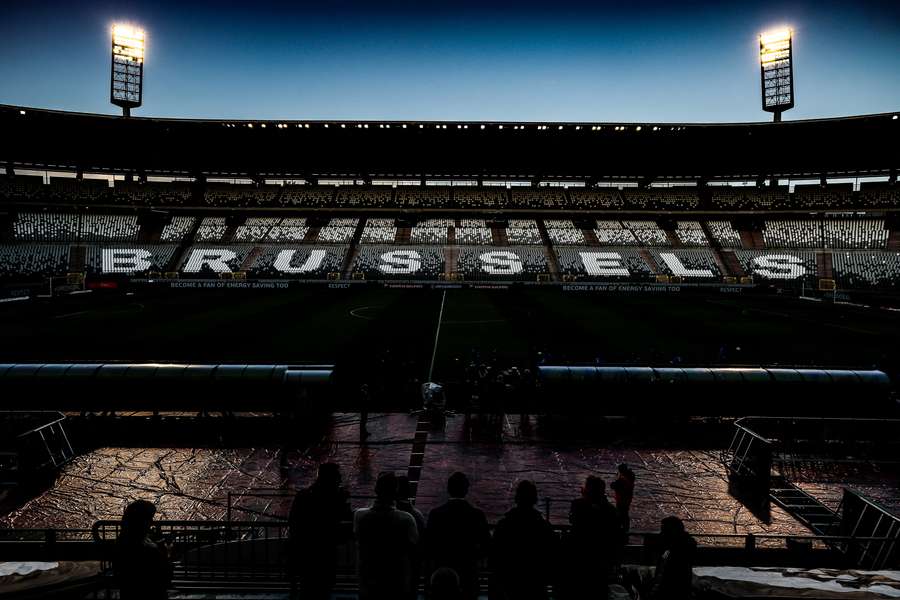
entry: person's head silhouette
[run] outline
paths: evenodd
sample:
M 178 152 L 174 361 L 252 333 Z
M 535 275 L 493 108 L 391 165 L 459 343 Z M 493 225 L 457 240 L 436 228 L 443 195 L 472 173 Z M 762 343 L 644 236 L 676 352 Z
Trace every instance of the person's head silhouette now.
M 526 480 L 521 480 L 517 486 L 515 497 L 515 504 L 520 507 L 525 508 L 532 507 L 537 504 L 538 498 L 538 493 L 536 485 L 532 481 Z
M 450 497 L 459 499 L 461 498 L 465 498 L 469 490 L 469 481 L 466 475 L 461 472 L 455 472 L 448 478 L 447 490 Z
M 125 508 L 122 519 L 120 533 L 120 538 L 129 541 L 141 540 L 149 534 L 151 525 L 156 512 L 156 507 L 150 502 L 146 500 L 136 500 L 131 503 Z

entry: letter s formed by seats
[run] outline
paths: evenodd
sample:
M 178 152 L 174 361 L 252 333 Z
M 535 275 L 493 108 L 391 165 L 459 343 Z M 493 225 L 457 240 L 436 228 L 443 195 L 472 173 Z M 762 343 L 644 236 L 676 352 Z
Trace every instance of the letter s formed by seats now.
M 768 254 L 755 257 L 752 261 L 753 273 L 772 279 L 794 279 L 802 277 L 807 274 L 807 270 L 801 258 L 792 255 L 784 254 Z
M 482 264 L 482 270 L 487 273 L 504 275 L 521 273 L 523 269 L 522 261 L 516 254 L 510 251 L 493 251 L 483 253 L 478 257 Z
M 412 250 L 397 250 L 384 253 L 380 256 L 381 264 L 377 267 L 382 273 L 391 274 L 412 274 L 418 272 L 421 267 L 421 258 L 419 252 Z
M 104 274 L 121 273 L 129 273 L 144 272 L 151 268 L 151 263 L 148 259 L 151 255 L 150 251 L 143 249 L 122 249 L 104 248 L 102 251 L 102 271 Z

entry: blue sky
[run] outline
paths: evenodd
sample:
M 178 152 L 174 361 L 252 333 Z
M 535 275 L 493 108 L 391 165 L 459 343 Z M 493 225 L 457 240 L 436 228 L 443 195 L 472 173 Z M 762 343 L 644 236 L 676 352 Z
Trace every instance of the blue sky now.
M 756 34 L 769 27 L 787 23 L 795 29 L 796 108 L 785 114 L 785 120 L 893 111 L 900 108 L 900 2 L 655 2 L 636 0 L 629 2 L 416 2 L 195 2 L 95 2 L 31 0 L 4 7 L 0 25 L 0 103 L 90 112 L 117 113 L 109 103 L 109 31 L 114 21 L 142 24 L 148 35 L 144 105 L 134 115 L 208 118 L 525 120 L 594 121 L 753 121 L 769 119 L 760 109 Z

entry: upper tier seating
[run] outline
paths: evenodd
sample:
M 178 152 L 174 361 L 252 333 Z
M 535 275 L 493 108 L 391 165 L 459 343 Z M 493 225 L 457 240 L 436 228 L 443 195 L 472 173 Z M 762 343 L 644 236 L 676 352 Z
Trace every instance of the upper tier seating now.
M 17 244 L 7 245 L 0 245 L 0 280 L 10 280 L 34 277 L 38 275 L 45 276 L 54 276 L 63 275 L 68 272 L 70 246 L 66 244 Z
M 351 270 L 355 273 L 362 273 L 366 278 L 379 279 L 389 278 L 400 279 L 415 279 L 436 280 L 441 278 L 444 271 L 445 260 L 443 248 L 436 246 L 411 246 L 361 245 Z
M 285 207 L 324 208 L 332 208 L 335 204 L 335 196 L 337 188 L 333 186 L 322 186 L 286 185 L 281 188 L 280 204 Z
M 204 205 L 212 207 L 253 207 L 274 206 L 281 192 L 281 186 L 269 185 L 258 186 L 247 184 L 229 184 L 209 183 L 206 188 L 204 195 Z
M 637 239 L 630 229 L 623 227 L 622 223 L 618 221 L 606 220 L 597 220 L 597 229 L 594 229 L 594 233 L 601 245 L 621 246 L 628 245 L 638 245 L 639 243 Z
M 824 246 L 828 248 L 853 249 L 876 249 L 885 248 L 890 232 L 884 228 L 884 219 L 861 219 L 855 220 L 827 219 L 822 221 L 822 231 Z
M 796 208 L 829 209 L 852 208 L 854 203 L 852 184 L 831 184 L 826 186 L 814 185 L 798 185 L 794 188 L 792 205 Z
M 788 208 L 789 204 L 789 195 L 787 187 L 780 186 L 759 188 L 750 186 L 709 186 L 711 205 L 716 209 L 735 210 L 759 210 Z
M 492 187 L 486 187 L 485 188 L 460 186 L 453 189 L 454 206 L 465 209 L 498 208 L 506 207 L 508 204 L 508 197 L 506 188 Z
M 866 182 L 861 185 L 858 194 L 859 201 L 858 202 L 860 208 L 871 207 L 900 207 L 900 185 L 877 182 Z
M 116 182 L 112 192 L 112 198 L 115 203 L 146 206 L 183 206 L 194 205 L 191 184 L 184 182 L 149 182 L 141 184 L 134 182 Z
M 467 280 L 536 281 L 537 275 L 549 273 L 546 256 L 542 248 L 530 246 L 516 246 L 489 248 L 474 246 L 460 246 L 456 268 L 457 272 Z
M 625 279 L 637 281 L 650 280 L 654 273 L 641 256 L 640 251 L 634 248 L 610 247 L 596 248 L 578 247 L 563 247 L 555 249 L 561 274 L 575 276 L 580 279 L 591 280 L 621 280 Z M 596 257 L 596 253 L 616 254 L 620 257 L 616 262 L 628 271 L 629 275 L 601 274 L 594 264 L 585 264 L 582 253 L 589 252 Z M 601 256 L 601 260 L 613 260 L 612 257 Z M 608 269 L 613 267 L 599 267 Z
M 699 206 L 699 196 L 696 188 L 686 187 L 672 187 L 670 188 L 648 188 L 644 189 L 634 188 L 624 188 L 622 192 L 626 207 L 638 210 L 693 210 Z
M 139 229 L 137 215 L 108 215 L 61 213 L 20 213 L 13 225 L 13 235 L 16 240 L 43 241 L 92 241 L 115 240 L 136 240 L 139 234 Z
M 394 190 L 388 186 L 358 187 L 349 186 L 336 188 L 335 203 L 338 206 L 353 208 L 389 208 L 394 206 L 393 197 Z
M 112 195 L 112 191 L 107 180 L 87 179 L 79 180 L 74 178 L 60 177 L 51 177 L 49 184 L 43 190 L 44 201 L 48 203 L 61 204 L 96 204 L 109 203 Z
M 446 218 L 434 218 L 420 221 L 410 230 L 410 242 L 414 244 L 437 245 L 446 244 L 448 240 L 448 229 L 454 225 L 454 220 Z
M 42 200 L 43 196 L 43 176 L 18 175 L 14 177 L 4 175 L 0 175 L 0 200 L 11 203 L 16 202 L 33 202 Z
M 240 225 L 236 228 L 232 239 L 236 242 L 258 242 L 268 239 L 268 235 L 273 226 L 277 225 L 282 219 L 278 217 L 248 217 L 244 224 Z
M 731 223 L 727 221 L 707 221 L 707 226 L 712 236 L 719 245 L 724 248 L 738 248 L 742 246 L 740 235 L 733 227 Z
M 415 186 L 398 186 L 395 191 L 395 204 L 401 207 L 418 208 L 446 208 L 451 206 L 451 188 L 447 186 L 427 186 L 423 187 Z
M 480 227 L 459 227 L 455 228 L 455 238 L 456 244 L 463 245 L 490 245 L 493 241 L 491 229 L 482 226 Z
M 570 206 L 577 209 L 599 209 L 603 210 L 620 209 L 624 207 L 624 202 L 618 190 L 611 188 L 593 188 L 589 189 L 579 188 L 573 188 L 568 190 L 570 201 Z
M 517 186 L 510 189 L 511 206 L 518 208 L 533 208 L 537 209 L 546 208 L 565 208 L 567 204 L 567 199 L 564 189 L 557 187 L 531 187 Z

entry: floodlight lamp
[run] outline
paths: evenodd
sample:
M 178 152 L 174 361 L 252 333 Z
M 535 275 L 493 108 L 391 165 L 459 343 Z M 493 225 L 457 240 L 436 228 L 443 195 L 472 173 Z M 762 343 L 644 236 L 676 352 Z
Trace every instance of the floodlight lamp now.
M 774 113 L 774 121 L 780 121 L 782 111 L 794 107 L 794 94 L 792 56 L 792 44 L 793 30 L 788 27 L 782 27 L 765 32 L 759 35 L 759 56 L 761 75 L 762 110 Z
M 125 116 L 130 116 L 130 109 L 141 106 L 142 102 L 143 76 L 143 68 L 145 57 L 145 34 L 143 30 L 128 24 L 115 24 L 112 29 L 112 39 L 111 54 L 112 58 L 110 96 L 111 103 L 121 107 Z

